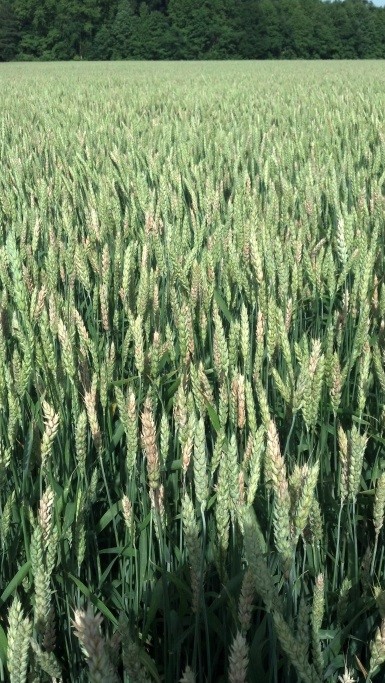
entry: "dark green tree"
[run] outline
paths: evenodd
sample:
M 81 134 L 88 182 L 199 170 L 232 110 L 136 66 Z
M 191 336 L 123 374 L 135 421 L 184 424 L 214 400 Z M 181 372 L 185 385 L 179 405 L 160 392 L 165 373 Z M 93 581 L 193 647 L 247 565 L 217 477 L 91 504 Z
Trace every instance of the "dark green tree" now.
M 313 4 L 312 12 L 313 36 L 312 57 L 315 59 L 333 59 L 339 55 L 339 37 L 335 26 L 333 22 L 333 18 L 327 3 L 321 3 L 316 0 Z
M 225 0 L 170 0 L 168 7 L 168 13 L 171 20 L 172 37 L 175 47 L 175 57 L 182 59 L 217 58 L 229 56 L 228 47 L 234 53 L 236 49 L 237 40 L 235 28 L 230 22 L 231 10 L 230 3 Z
M 280 0 L 279 7 L 280 23 L 282 39 L 282 49 L 281 56 L 284 58 L 293 58 L 306 59 L 311 57 L 312 49 L 314 41 L 312 21 L 307 6 L 299 0 Z
M 345 4 L 348 15 L 349 15 L 354 36 L 354 49 L 358 58 L 370 58 L 374 59 L 382 57 L 382 38 L 380 25 L 376 18 L 378 13 L 373 5 L 366 0 L 346 0 Z
M 68 47 L 68 57 L 73 58 L 88 59 L 92 50 L 92 41 L 97 31 L 100 17 L 100 5 L 98 0 L 64 0 L 60 0 L 56 5 L 56 20 L 55 25 Z
M 97 60 L 109 60 L 112 58 L 114 47 L 114 38 L 112 26 L 112 22 L 108 23 L 106 22 L 101 25 L 94 38 L 90 52 L 90 58 Z
M 155 60 L 172 58 L 173 54 L 173 47 L 168 16 L 156 10 L 150 11 L 146 3 L 142 2 L 139 9 L 139 13 L 134 19 L 133 25 L 132 46 L 132 57 L 136 59 L 144 59 Z
M 113 45 L 111 55 L 113 59 L 127 59 L 132 57 L 133 40 L 135 23 L 135 14 L 133 5 L 131 0 L 119 0 L 115 17 L 112 26 Z
M 8 61 L 14 59 L 18 52 L 18 45 L 20 37 L 20 25 L 12 3 L 7 0 L 0 0 L 0 61 Z
M 238 54 L 241 59 L 248 59 L 263 58 L 262 54 L 263 50 L 262 43 L 263 39 L 262 37 L 263 31 L 261 23 L 262 15 L 260 7 L 260 3 L 253 0 L 241 0 L 237 5 L 237 10 L 235 16 L 235 29 L 238 39 Z
M 260 16 L 259 23 L 257 27 L 257 37 L 258 41 L 257 50 L 255 57 L 263 59 L 272 59 L 281 57 L 284 48 L 279 11 L 279 3 L 274 0 L 261 0 L 260 5 Z
M 344 59 L 354 59 L 358 57 L 355 50 L 355 42 L 354 27 L 349 13 L 347 10 L 347 6 L 346 2 L 333 2 L 335 3 L 330 3 L 329 8 L 338 37 L 338 51 L 335 58 Z
M 385 9 L 376 7 L 368 0 L 338 0 L 334 2 L 319 0 L 0 0 L 0 60 L 21 59 L 223 59 L 231 58 L 254 59 L 297 58 L 304 59 L 328 59 L 383 58 L 385 54 Z

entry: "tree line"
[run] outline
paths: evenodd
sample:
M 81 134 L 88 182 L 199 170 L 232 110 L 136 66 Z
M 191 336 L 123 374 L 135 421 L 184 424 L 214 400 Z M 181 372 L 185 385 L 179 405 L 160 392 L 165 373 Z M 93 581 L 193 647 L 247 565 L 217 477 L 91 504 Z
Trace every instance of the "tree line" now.
M 367 0 L 348 0 L 329 2 L 318 0 L 0 0 L 0 61 L 21 60 L 66 60 L 75 59 L 98 60 L 145 59 L 155 60 L 168 59 L 376 59 L 385 57 L 385 8 L 378 8 Z

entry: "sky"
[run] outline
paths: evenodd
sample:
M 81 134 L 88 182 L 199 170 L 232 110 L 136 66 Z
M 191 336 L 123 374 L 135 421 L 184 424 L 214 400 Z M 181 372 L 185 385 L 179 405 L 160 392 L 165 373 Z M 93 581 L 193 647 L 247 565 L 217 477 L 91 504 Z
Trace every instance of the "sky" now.
M 385 4 L 384 0 L 372 0 L 374 5 L 379 6 L 383 6 Z

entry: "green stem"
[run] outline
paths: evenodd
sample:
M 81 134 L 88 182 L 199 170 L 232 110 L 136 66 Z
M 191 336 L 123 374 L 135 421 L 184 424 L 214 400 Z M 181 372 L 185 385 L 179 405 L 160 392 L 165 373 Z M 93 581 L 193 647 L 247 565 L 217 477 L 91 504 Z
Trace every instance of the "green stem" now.
M 340 537 L 341 523 L 341 519 L 343 507 L 343 500 L 341 497 L 341 501 L 340 508 L 338 518 L 337 535 L 336 552 L 334 567 L 333 582 L 333 590 L 337 589 L 336 588 L 337 580 L 337 575 L 339 563 L 339 555 Z

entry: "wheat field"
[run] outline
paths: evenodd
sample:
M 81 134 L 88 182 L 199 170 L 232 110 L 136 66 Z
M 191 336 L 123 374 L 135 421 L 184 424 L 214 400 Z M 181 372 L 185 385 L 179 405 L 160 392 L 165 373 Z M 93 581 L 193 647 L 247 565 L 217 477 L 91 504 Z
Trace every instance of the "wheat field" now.
M 13 682 L 265 683 L 382 681 L 385 670 L 385 567 L 383 526 L 385 507 L 385 72 L 382 62 L 305 62 L 5 64 L 0 66 L 0 499 L 0 680 Z

